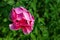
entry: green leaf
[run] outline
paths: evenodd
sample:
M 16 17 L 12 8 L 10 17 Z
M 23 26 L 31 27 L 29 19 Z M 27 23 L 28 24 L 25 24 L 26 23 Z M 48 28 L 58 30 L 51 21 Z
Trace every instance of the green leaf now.
M 13 5 L 14 4 L 14 0 L 9 0 L 7 2 L 9 5 Z

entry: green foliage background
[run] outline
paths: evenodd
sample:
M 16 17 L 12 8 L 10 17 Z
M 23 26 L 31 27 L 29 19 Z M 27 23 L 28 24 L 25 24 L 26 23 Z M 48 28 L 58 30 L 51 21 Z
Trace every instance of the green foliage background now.
M 0 40 L 60 40 L 60 0 L 0 0 Z M 19 7 L 22 6 L 26 8 L 28 10 L 29 10 L 32 15 L 34 15 L 35 19 L 35 22 L 33 31 L 28 35 L 24 35 L 22 31 L 23 30 L 13 31 L 9 29 L 9 25 L 11 22 L 9 19 L 9 15 L 10 13 L 12 8 L 15 7 Z

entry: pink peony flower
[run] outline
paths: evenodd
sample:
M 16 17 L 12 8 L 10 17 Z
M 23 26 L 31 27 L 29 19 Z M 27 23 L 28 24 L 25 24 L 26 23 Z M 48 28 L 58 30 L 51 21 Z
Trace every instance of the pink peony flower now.
M 29 34 L 33 29 L 34 22 L 34 18 L 30 13 L 29 11 L 22 7 L 16 7 L 18 8 L 13 8 L 10 16 L 12 23 L 13 24 L 9 24 L 9 28 L 12 30 L 17 30 L 22 29 L 23 33 L 25 34 Z

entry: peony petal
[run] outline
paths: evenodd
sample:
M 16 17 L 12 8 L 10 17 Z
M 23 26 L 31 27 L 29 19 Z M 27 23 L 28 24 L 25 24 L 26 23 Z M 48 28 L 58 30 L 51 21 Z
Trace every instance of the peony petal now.
M 28 13 L 24 12 L 23 11 L 24 17 L 26 20 L 30 20 L 29 15 Z
M 10 30 L 19 30 L 21 28 L 15 28 L 17 27 L 13 24 L 10 24 L 9 26 Z
M 32 21 L 31 24 L 32 28 L 34 25 L 34 21 Z
M 17 15 L 18 14 L 19 14 L 23 12 L 19 7 L 14 9 Z
M 26 28 L 22 28 L 24 34 L 27 34 L 27 32 Z
M 24 8 L 24 7 L 20 7 L 20 9 L 26 12 L 29 11 Z
M 34 21 L 35 21 L 34 18 L 34 16 L 32 16 L 31 20 Z
M 16 11 L 15 13 L 14 9 L 13 7 L 11 14 L 10 13 L 11 19 L 12 20 L 16 20 Z
M 29 13 L 30 20 L 33 21 L 34 21 L 34 17 Z
M 29 34 L 33 29 L 29 26 L 25 27 L 22 28 L 24 34 Z
M 17 14 L 17 20 L 21 20 L 24 16 L 23 13 L 19 13 L 21 14 Z

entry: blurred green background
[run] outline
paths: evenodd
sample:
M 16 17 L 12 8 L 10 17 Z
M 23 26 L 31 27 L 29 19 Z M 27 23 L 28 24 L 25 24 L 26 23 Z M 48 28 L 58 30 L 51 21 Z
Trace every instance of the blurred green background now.
M 0 0 L 0 40 L 60 40 L 60 0 Z M 23 30 L 13 31 L 9 29 L 9 24 L 11 24 L 11 21 L 9 19 L 9 15 L 10 13 L 12 8 L 15 7 L 19 7 L 22 6 L 26 8 L 26 9 L 30 11 L 30 12 L 35 18 L 35 22 L 33 31 L 28 35 L 24 35 L 22 31 Z

